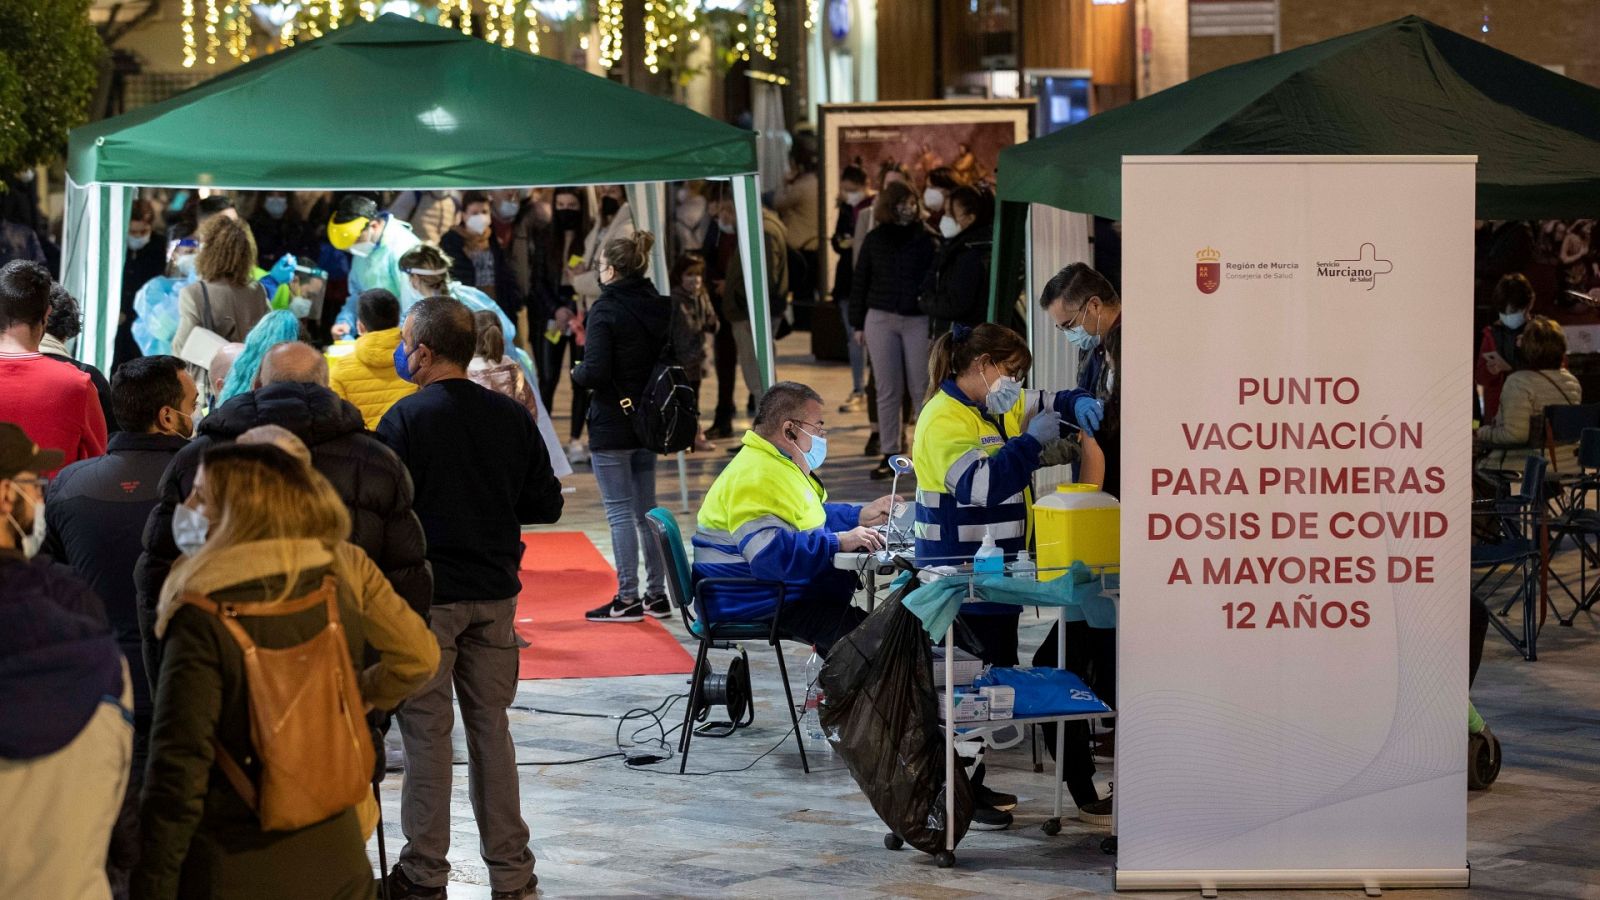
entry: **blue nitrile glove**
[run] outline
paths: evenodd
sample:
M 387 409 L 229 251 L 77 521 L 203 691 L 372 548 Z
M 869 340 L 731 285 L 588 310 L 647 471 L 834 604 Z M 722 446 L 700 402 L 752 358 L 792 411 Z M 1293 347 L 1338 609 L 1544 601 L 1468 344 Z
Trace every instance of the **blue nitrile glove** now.
M 278 284 L 288 283 L 294 273 L 297 262 L 296 258 L 291 254 L 286 254 L 278 260 L 269 272 L 269 276 Z
M 1086 432 L 1092 434 L 1098 430 L 1102 422 L 1104 414 L 1104 407 L 1101 401 L 1092 397 L 1087 396 L 1078 398 L 1074 406 L 1074 415 L 1080 428 Z
M 1044 410 L 1034 415 L 1027 425 L 1027 433 L 1043 444 L 1060 439 L 1061 416 L 1052 410 Z

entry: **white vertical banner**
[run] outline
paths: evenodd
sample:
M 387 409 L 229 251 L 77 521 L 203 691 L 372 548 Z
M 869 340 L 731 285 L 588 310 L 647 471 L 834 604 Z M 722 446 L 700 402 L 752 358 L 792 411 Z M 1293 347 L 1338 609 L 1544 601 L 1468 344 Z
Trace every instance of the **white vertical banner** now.
M 1475 157 L 1184 157 L 1125 157 L 1123 170 L 1124 264 L 1122 571 L 1118 653 L 1117 888 L 1466 886 L 1467 634 L 1469 579 L 1471 307 Z

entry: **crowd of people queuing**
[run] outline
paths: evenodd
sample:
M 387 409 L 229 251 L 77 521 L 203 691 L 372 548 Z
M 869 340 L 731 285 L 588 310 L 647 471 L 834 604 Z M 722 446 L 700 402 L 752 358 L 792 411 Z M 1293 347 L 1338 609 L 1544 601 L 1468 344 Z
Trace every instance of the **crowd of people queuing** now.
M 0 840 L 28 858 L 6 869 L 10 896 L 226 897 L 250 895 L 368 897 L 374 886 L 363 848 L 377 817 L 369 786 L 403 745 L 402 848 L 386 883 L 392 897 L 444 897 L 451 829 L 452 725 L 458 707 L 466 730 L 470 797 L 495 898 L 527 896 L 537 884 L 506 711 L 516 692 L 515 615 L 522 526 L 557 521 L 563 508 L 561 476 L 591 466 L 612 537 L 618 592 L 586 618 L 619 624 L 669 616 L 665 563 L 645 529 L 658 461 L 628 419 L 658 360 L 673 359 L 704 398 L 697 451 L 733 437 L 741 403 L 753 422 L 702 503 L 693 540 L 695 576 L 784 583 L 786 633 L 823 654 L 862 620 L 853 576 L 832 568 L 836 552 L 878 549 L 896 498 L 833 503 L 816 475 L 829 455 L 823 397 L 793 381 L 762 391 L 732 195 L 721 184 L 692 182 L 674 192 L 666 296 L 648 276 L 658 236 L 637 227 L 623 186 L 343 194 L 147 192 L 131 205 L 112 377 L 72 356 L 83 322 L 79 302 L 51 277 L 45 245 L 8 219 L 0 249 L 19 258 L 0 266 L 0 386 L 0 434 L 0 692 L 15 699 L 0 715 Z M 874 479 L 889 476 L 891 455 L 909 453 L 916 471 L 916 557 L 923 563 L 973 555 L 981 527 L 1009 554 L 1025 548 L 1032 474 L 1057 464 L 1119 496 L 1122 301 L 1111 280 L 1081 262 L 1061 270 L 1036 299 L 1081 360 L 1076 386 L 1060 391 L 1023 390 L 1033 357 L 1021 334 L 987 320 L 994 203 L 971 165 L 841 167 L 837 208 L 819 216 L 815 142 L 798 135 L 786 184 L 760 210 L 773 337 L 790 327 L 789 303 L 819 304 L 822 229 L 838 258 L 830 295 L 846 333 L 852 386 L 837 411 L 870 415 Z M 1546 408 L 1583 402 L 1561 324 L 1534 312 L 1539 295 L 1582 306 L 1600 271 L 1588 246 L 1593 223 L 1487 223 L 1480 231 L 1479 305 L 1487 313 L 1475 362 L 1480 470 L 1514 473 L 1529 454 L 1574 466 L 1574 445 L 1553 446 L 1541 418 Z M 1017 608 L 980 604 L 962 610 L 958 641 L 991 665 L 1019 662 Z M 1069 724 L 1064 777 L 1083 822 L 1110 825 L 1111 798 L 1098 796 L 1089 732 Z M 1070 624 L 1068 665 L 1115 705 L 1115 632 Z M 778 598 L 757 584 L 712 590 L 704 614 L 755 621 L 771 616 Z M 987 787 L 975 766 L 976 828 L 1006 828 L 1016 798 Z M 296 710 L 295 740 L 268 742 L 254 723 L 274 702 Z M 565 373 L 571 395 L 570 431 L 562 439 L 548 414 Z M 271 667 L 291 650 L 312 669 L 291 677 Z M 1032 662 L 1053 666 L 1054 629 Z M 1558 260 L 1552 285 L 1538 274 L 1543 255 Z
M 458 703 L 468 738 L 468 773 L 494 897 L 527 897 L 536 885 L 506 712 L 516 689 L 515 609 L 523 525 L 556 522 L 564 505 L 530 378 L 507 355 L 500 317 L 440 292 L 402 305 L 381 287 L 358 298 L 358 329 L 391 345 L 388 370 L 375 378 L 357 354 L 335 360 L 355 404 L 335 393 L 327 354 L 304 340 L 307 324 L 290 309 L 268 310 L 202 367 L 168 354 L 138 355 L 115 368 L 108 387 L 112 432 L 94 378 L 80 364 L 41 352 L 71 337 L 72 301 L 39 262 L 16 260 L 0 268 L 0 582 L 0 682 L 11 699 L 0 714 L 0 837 L 11 849 L 0 873 L 0 894 L 22 897 L 373 897 L 376 885 L 364 849 L 378 819 L 372 784 L 386 770 L 385 732 L 396 731 L 405 751 L 401 827 L 407 839 L 386 882 L 394 897 L 444 897 L 451 829 L 452 725 Z M 462 443 L 478 448 L 471 468 L 458 465 Z M 205 234 L 233 235 L 239 226 L 206 223 Z

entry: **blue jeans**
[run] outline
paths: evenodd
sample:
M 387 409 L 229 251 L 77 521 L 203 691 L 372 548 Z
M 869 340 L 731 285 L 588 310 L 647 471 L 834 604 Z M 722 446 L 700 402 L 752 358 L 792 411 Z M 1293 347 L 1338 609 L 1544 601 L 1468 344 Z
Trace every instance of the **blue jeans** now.
M 656 455 L 647 449 L 632 450 L 597 450 L 591 452 L 591 466 L 595 475 L 612 538 L 614 558 L 618 574 L 618 592 L 625 602 L 639 596 L 638 567 L 641 537 L 643 541 L 647 594 L 651 596 L 664 595 L 664 565 L 652 536 L 645 533 L 647 512 L 656 505 Z
M 843 298 L 837 303 L 844 326 L 845 339 L 852 376 L 852 394 L 859 394 L 864 392 L 865 349 L 854 338 L 854 332 L 849 319 L 849 298 Z

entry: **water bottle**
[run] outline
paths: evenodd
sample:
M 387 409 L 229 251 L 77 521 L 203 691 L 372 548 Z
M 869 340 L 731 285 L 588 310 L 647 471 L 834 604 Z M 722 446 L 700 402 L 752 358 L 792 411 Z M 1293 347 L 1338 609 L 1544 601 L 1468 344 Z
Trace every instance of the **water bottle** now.
M 975 554 L 973 564 L 974 575 L 997 574 L 1004 574 L 1004 551 L 996 545 L 990 526 L 986 525 L 981 547 Z
M 820 719 L 820 704 L 824 695 L 819 683 L 819 676 L 823 661 L 817 653 L 813 652 L 806 664 L 805 675 L 807 687 L 803 712 L 800 722 L 802 742 L 808 752 L 832 752 L 832 746 L 827 740 Z
M 1012 569 L 1012 577 L 1019 580 L 1032 581 L 1037 581 L 1037 567 L 1031 559 L 1028 551 L 1024 549 L 1019 551 Z

